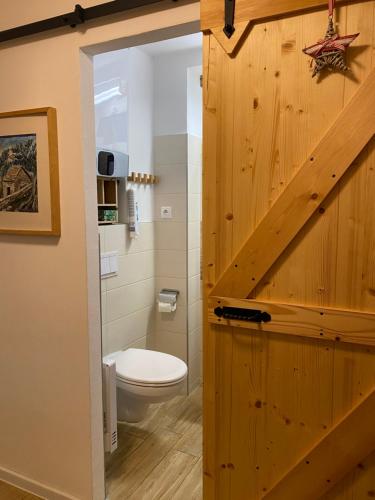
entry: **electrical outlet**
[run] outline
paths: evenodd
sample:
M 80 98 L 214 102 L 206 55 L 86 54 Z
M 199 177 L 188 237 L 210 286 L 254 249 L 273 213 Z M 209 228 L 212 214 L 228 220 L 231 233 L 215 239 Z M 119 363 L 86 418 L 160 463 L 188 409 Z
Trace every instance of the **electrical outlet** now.
M 162 206 L 161 209 L 161 218 L 164 219 L 171 219 L 172 217 L 172 207 L 168 206 Z

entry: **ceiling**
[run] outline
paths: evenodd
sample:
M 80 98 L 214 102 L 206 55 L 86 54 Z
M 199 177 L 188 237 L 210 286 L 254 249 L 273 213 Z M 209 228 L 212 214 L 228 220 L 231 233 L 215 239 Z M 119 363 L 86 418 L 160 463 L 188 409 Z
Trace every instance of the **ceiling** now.
M 136 48 L 143 51 L 151 57 L 157 57 L 157 56 L 169 54 L 181 51 L 195 49 L 202 49 L 202 33 L 193 33 L 195 34 L 186 35 L 169 39 L 137 46 Z M 95 69 L 97 70 L 110 64 L 115 63 L 120 59 L 126 57 L 129 49 L 127 48 L 100 54 L 94 57 Z
M 193 34 L 165 40 L 144 45 L 136 47 L 151 56 L 157 56 L 167 54 L 178 51 L 182 50 L 193 49 L 198 49 L 202 47 L 202 34 L 200 33 Z

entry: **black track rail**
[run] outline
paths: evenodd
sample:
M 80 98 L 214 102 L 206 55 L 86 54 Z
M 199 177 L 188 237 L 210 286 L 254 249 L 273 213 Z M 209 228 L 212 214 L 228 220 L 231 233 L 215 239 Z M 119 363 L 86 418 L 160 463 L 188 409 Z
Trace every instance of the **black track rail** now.
M 75 28 L 83 23 L 136 8 L 160 2 L 161 0 L 113 0 L 113 1 L 88 8 L 84 8 L 79 5 L 76 6 L 74 11 L 44 20 L 13 28 L 0 32 L 0 43 L 25 37 L 65 27 Z

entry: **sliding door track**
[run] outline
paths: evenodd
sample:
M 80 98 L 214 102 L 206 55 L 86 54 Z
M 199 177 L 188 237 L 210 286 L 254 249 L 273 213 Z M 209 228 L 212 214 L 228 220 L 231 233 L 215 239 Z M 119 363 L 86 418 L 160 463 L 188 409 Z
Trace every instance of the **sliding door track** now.
M 160 2 L 164 0 L 115 0 L 87 8 L 85 8 L 77 4 L 74 11 L 44 20 L 17 27 L 0 32 L 0 43 L 29 36 L 64 27 L 68 27 L 73 28 L 86 22 L 103 17 L 119 13 L 139 7 Z

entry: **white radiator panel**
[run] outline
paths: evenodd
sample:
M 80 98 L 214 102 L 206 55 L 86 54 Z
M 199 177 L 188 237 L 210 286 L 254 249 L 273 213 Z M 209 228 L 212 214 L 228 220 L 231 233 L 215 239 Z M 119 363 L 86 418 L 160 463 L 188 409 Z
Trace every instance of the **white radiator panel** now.
M 106 452 L 113 453 L 117 448 L 118 443 L 117 436 L 117 409 L 116 386 L 116 365 L 115 361 L 111 360 L 103 362 L 103 381 L 104 389 L 103 393 L 104 411 L 104 444 Z

